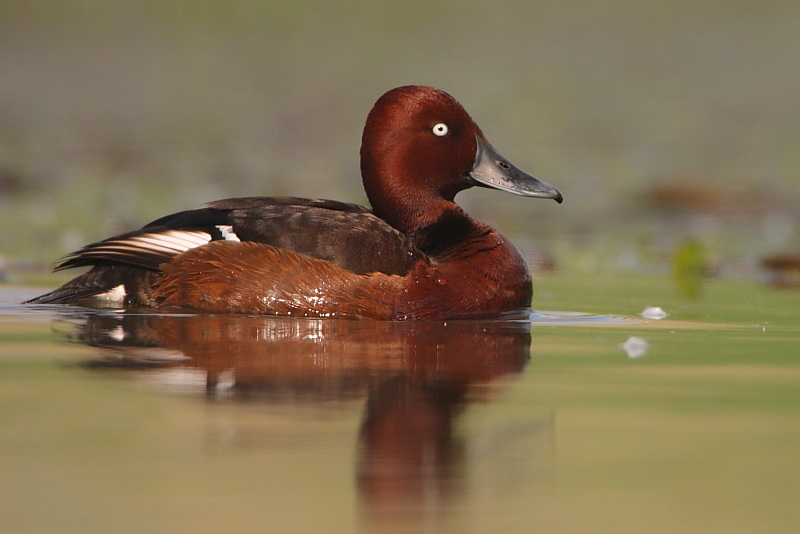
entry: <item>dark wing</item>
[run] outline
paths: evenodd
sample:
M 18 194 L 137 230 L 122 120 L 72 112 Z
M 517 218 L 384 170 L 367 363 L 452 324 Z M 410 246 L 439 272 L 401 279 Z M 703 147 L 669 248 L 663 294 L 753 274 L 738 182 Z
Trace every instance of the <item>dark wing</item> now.
M 160 265 L 187 250 L 217 240 L 250 241 L 267 244 L 315 258 L 329 261 L 341 267 L 360 274 L 375 272 L 404 275 L 415 261 L 424 256 L 405 236 L 362 206 L 334 201 L 291 198 L 249 197 L 216 201 L 194 210 L 188 210 L 157 219 L 138 230 L 90 244 L 64 258 L 55 269 L 60 270 L 81 266 L 117 264 L 158 272 Z

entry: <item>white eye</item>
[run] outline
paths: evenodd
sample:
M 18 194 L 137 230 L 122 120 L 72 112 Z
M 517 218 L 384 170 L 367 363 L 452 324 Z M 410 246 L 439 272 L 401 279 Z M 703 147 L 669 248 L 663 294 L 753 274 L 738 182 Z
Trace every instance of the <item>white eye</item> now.
M 434 135 L 441 137 L 446 135 L 449 131 L 447 125 L 443 123 L 437 123 L 432 127 L 432 131 Z

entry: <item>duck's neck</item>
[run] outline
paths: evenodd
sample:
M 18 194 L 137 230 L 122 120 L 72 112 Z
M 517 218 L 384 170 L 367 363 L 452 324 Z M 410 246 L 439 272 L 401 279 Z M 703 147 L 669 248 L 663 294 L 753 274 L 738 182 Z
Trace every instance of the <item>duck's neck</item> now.
M 450 205 L 435 213 L 428 212 L 423 220 L 425 222 L 405 232 L 415 245 L 430 256 L 452 255 L 457 249 L 481 239 L 491 232 L 491 228 L 476 221 L 470 217 L 459 207 L 453 203 L 449 203 Z
M 438 255 L 455 245 L 467 239 L 478 230 L 484 226 L 470 218 L 457 204 L 432 191 L 399 191 L 395 189 L 391 191 L 367 191 L 375 214 L 406 235 L 416 246 L 429 255 Z

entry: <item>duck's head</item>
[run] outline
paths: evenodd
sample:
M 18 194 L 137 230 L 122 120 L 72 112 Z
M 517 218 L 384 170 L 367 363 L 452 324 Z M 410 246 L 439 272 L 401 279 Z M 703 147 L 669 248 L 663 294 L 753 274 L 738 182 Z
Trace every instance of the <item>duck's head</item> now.
M 458 192 L 473 186 L 494 188 L 525 196 L 553 199 L 560 203 L 563 197 L 557 189 L 517 168 L 494 149 L 465 109 L 450 95 L 434 88 L 422 86 L 403 86 L 389 91 L 380 97 L 368 115 L 361 146 L 361 169 L 365 189 L 376 214 L 403 231 L 425 224 L 429 214 L 443 203 L 451 203 Z

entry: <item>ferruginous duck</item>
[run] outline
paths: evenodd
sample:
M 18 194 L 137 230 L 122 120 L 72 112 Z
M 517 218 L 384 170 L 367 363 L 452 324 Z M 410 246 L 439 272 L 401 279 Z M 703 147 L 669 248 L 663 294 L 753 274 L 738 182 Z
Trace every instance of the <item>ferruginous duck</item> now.
M 489 187 L 525 196 L 563 201 L 560 191 L 519 169 L 496 151 L 464 108 L 449 94 L 427 86 L 404 86 L 387 91 L 376 103 L 367 117 L 360 153 L 363 184 L 373 209 L 336 201 L 293 198 L 253 197 L 221 200 L 154 220 L 140 229 L 93 243 L 63 258 L 55 270 L 86 266 L 91 269 L 51 292 L 33 299 L 29 303 L 114 303 L 119 306 L 193 310 L 198 312 L 270 315 L 359 317 L 386 320 L 439 319 L 487 316 L 530 307 L 533 287 L 526 263 L 512 243 L 489 226 L 472 219 L 453 201 L 456 193 L 473 186 Z

